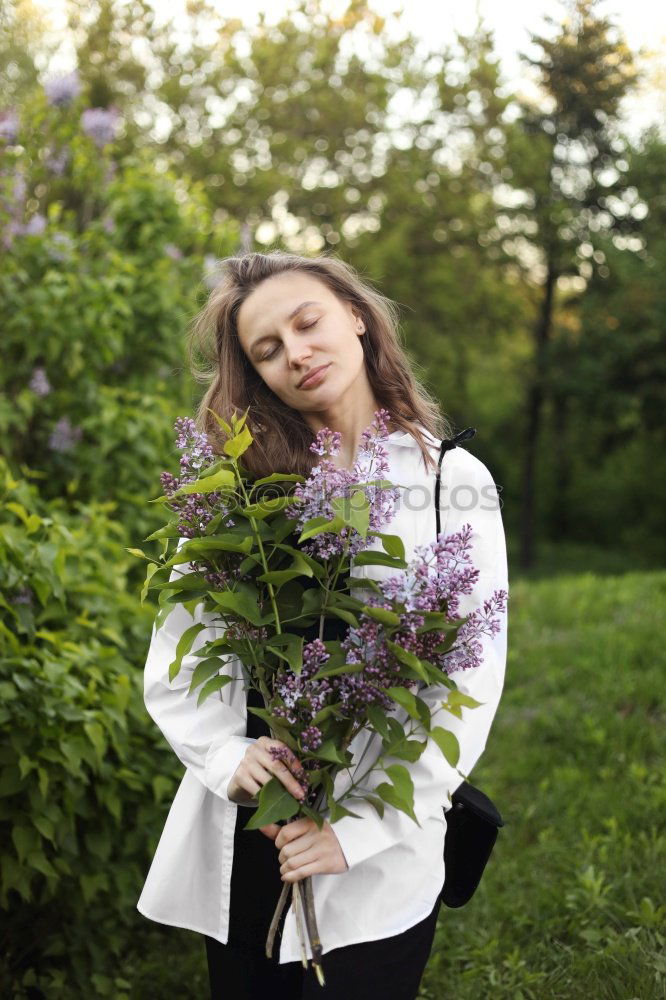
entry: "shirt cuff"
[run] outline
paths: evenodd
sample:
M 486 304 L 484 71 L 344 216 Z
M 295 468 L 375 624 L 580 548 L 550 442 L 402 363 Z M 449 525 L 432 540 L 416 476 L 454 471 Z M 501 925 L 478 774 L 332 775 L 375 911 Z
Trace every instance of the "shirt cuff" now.
M 213 792 L 224 800 L 235 805 L 242 805 L 229 798 L 228 787 L 230 781 L 244 757 L 249 744 L 255 743 L 256 739 L 247 736 L 233 735 L 224 740 L 222 744 L 216 743 L 212 744 L 206 758 L 206 784 Z

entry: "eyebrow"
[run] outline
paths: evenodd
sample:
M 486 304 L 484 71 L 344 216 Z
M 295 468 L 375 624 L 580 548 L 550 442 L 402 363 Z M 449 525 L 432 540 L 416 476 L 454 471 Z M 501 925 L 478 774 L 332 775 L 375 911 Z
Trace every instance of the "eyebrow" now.
M 286 318 L 287 321 L 292 320 L 297 314 L 299 312 L 306 307 L 312 305 L 321 305 L 321 303 L 315 300 L 307 300 L 302 302 L 292 310 Z M 251 346 L 251 351 L 254 352 L 255 348 L 259 346 L 264 341 L 272 338 L 275 334 L 263 334 L 254 341 Z

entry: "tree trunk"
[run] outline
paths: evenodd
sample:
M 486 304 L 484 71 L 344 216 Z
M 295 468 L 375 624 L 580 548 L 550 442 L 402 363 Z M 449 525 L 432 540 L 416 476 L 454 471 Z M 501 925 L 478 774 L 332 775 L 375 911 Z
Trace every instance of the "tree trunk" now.
M 555 537 L 559 539 L 566 537 L 570 528 L 569 489 L 571 478 L 571 468 L 569 444 L 567 440 L 569 421 L 569 400 L 567 396 L 558 394 L 553 401 L 554 454 L 555 470 L 554 482 L 555 490 L 555 506 L 552 519 L 552 526 Z
M 525 440 L 523 464 L 519 562 L 522 569 L 529 569 L 533 566 L 535 557 L 534 534 L 535 508 L 535 477 L 538 443 L 544 397 L 545 355 L 552 327 L 553 297 L 557 275 L 553 262 L 549 259 L 547 263 L 547 274 L 543 289 L 542 306 L 534 328 L 535 361 L 533 378 L 527 392 Z

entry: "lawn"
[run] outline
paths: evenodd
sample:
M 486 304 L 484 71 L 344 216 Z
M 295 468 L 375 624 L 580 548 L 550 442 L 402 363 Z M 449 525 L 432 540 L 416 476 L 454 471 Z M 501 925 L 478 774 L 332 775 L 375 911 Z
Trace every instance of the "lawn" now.
M 512 584 L 509 611 L 509 655 L 505 692 L 486 751 L 472 778 L 497 801 L 507 822 L 476 897 L 463 910 L 441 910 L 435 945 L 422 984 L 421 998 L 467 1000 L 534 998 L 538 1000 L 656 1000 L 666 995 L 664 876 L 666 865 L 664 838 L 663 708 L 666 679 L 664 645 L 659 626 L 666 608 L 666 572 L 606 576 L 589 573 Z

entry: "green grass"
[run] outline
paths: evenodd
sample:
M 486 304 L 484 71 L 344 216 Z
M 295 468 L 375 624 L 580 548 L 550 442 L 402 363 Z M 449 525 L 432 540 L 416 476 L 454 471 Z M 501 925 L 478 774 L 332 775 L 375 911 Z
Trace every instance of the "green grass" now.
M 471 778 L 498 803 L 506 821 L 479 891 L 467 906 L 458 910 L 441 909 L 436 937 L 420 995 L 425 1000 L 653 1000 L 666 996 L 664 876 L 666 861 L 660 818 L 664 815 L 663 748 L 663 710 L 666 681 L 664 643 L 659 631 L 666 604 L 666 571 L 605 575 L 588 573 L 512 581 L 509 608 L 509 656 L 505 691 L 485 754 Z M 208 996 L 203 941 L 198 935 L 154 925 L 142 940 L 142 957 L 132 961 L 132 1000 L 159 1000 L 166 996 Z
M 500 806 L 506 822 L 478 893 L 463 910 L 441 910 L 435 941 L 420 996 L 434 1000 L 518 1000 L 523 997 L 538 1000 L 655 1000 L 666 996 L 664 877 L 666 862 L 664 846 L 663 709 L 666 684 L 664 644 L 660 629 L 666 603 L 666 572 L 608 576 L 586 574 L 512 583 L 509 607 L 509 657 L 504 694 L 486 751 L 472 777 Z

